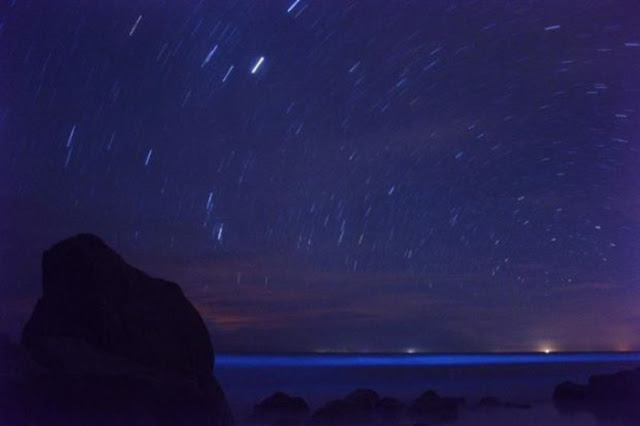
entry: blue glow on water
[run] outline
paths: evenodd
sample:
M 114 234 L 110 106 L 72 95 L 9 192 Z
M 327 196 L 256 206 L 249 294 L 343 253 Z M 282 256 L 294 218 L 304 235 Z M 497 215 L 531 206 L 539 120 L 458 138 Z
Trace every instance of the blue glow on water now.
M 527 353 L 523 354 L 379 354 L 225 354 L 216 355 L 216 365 L 221 366 L 236 366 L 240 367 L 267 366 L 281 367 L 318 366 L 352 367 L 363 366 L 421 366 L 486 365 L 511 364 L 577 363 L 622 362 L 640 362 L 640 353 L 554 353 L 548 354 Z

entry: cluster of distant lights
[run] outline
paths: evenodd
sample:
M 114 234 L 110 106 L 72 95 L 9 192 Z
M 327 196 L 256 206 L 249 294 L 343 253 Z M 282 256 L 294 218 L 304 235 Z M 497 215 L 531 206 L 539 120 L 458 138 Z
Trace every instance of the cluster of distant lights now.
M 312 352 L 319 354 L 329 354 L 350 353 L 354 353 L 354 351 L 346 349 L 317 349 Z M 425 354 L 430 354 L 431 352 L 427 351 L 417 348 L 413 347 L 409 347 L 402 350 L 397 353 L 412 354 L 418 354 L 416 355 Z M 538 353 L 549 354 L 558 352 L 555 348 L 545 346 L 530 352 L 531 353 Z M 356 353 L 367 353 L 370 351 L 359 351 Z M 497 351 L 498 353 L 501 351 Z
M 537 352 L 546 354 L 550 354 L 557 351 L 550 347 L 543 347 L 536 351 Z M 418 349 L 414 348 L 408 348 L 404 350 L 404 353 L 409 354 L 413 354 L 424 353 Z
M 375 351 L 364 350 L 355 350 L 346 348 L 334 349 L 323 348 L 314 350 L 313 353 L 320 354 L 352 354 L 356 353 L 361 354 L 375 354 Z M 399 351 L 388 353 L 391 354 L 424 355 L 438 355 L 439 353 L 430 351 L 415 347 L 408 347 Z M 536 349 L 529 351 L 518 352 L 524 354 L 526 353 L 531 354 L 562 354 L 563 352 L 552 346 L 541 346 Z M 633 352 L 628 345 L 619 345 L 614 352 Z M 499 351 L 489 351 L 488 353 L 498 354 L 503 353 L 507 354 L 516 352 L 506 352 L 498 350 Z
M 546 354 L 550 354 L 557 351 L 554 350 L 554 349 L 547 347 L 543 348 L 535 352 L 537 352 Z M 417 349 L 413 348 L 409 348 L 404 351 L 404 352 L 408 354 L 415 354 L 420 353 L 422 352 Z

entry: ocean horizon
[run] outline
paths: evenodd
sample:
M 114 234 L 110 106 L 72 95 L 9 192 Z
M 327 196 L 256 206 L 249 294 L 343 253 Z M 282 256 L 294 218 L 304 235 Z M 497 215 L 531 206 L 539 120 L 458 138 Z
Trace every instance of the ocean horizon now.
M 563 352 L 537 353 L 324 353 L 223 353 L 216 356 L 215 373 L 224 389 L 238 423 L 242 425 L 249 417 L 253 406 L 268 396 L 278 391 L 303 398 L 314 412 L 329 401 L 342 398 L 356 389 L 372 389 L 382 396 L 393 397 L 408 405 L 425 391 L 434 390 L 440 395 L 466 398 L 467 408 L 462 411 L 458 425 L 578 425 L 583 426 L 600 424 L 593 414 L 584 412 L 568 415 L 557 411 L 552 402 L 554 387 L 566 380 L 585 384 L 593 374 L 609 374 L 640 366 L 640 352 Z M 483 397 L 495 397 L 503 401 L 531 405 L 527 410 L 501 409 L 485 411 L 472 409 Z
M 216 365 L 255 365 L 286 366 L 309 365 L 456 365 L 509 364 L 527 363 L 598 362 L 611 362 L 640 361 L 640 352 L 629 351 L 624 352 L 505 352 L 429 353 L 425 352 L 407 353 L 364 352 L 356 353 L 326 352 L 298 352 L 264 353 L 234 352 L 216 354 Z

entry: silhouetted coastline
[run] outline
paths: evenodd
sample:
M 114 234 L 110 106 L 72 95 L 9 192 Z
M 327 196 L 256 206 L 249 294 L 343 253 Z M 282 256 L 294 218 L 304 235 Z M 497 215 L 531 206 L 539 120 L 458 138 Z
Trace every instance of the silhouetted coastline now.
M 234 422 L 224 391 L 214 376 L 214 351 L 205 324 L 177 284 L 151 277 L 131 266 L 96 236 L 85 234 L 63 240 L 43 254 L 43 293 L 24 329 L 20 346 L 5 336 L 0 336 L 0 425 L 58 425 L 81 424 L 101 425 L 124 424 L 148 425 L 231 426 Z M 535 408 L 529 401 L 505 399 L 490 394 L 475 399 L 427 389 L 408 400 L 370 388 L 354 388 L 339 399 L 328 398 L 314 406 L 300 396 L 278 391 L 256 402 L 251 412 L 238 413 L 238 423 L 271 426 L 416 425 L 454 423 L 471 413 L 506 413 L 525 412 Z M 568 381 L 557 385 L 553 394 L 554 405 L 560 414 L 591 413 L 597 421 L 626 425 L 640 424 L 640 368 L 613 373 L 592 375 L 585 386 Z M 344 362 L 350 356 L 325 356 L 324 362 L 337 376 L 355 367 Z M 372 354 L 373 364 L 394 374 L 407 367 Z M 276 362 L 254 367 L 252 377 L 261 368 L 284 368 L 296 355 L 273 355 Z M 460 361 L 452 362 L 447 371 L 457 371 L 458 376 L 449 376 L 450 381 L 459 380 L 471 367 Z M 243 375 L 238 378 L 246 389 L 255 385 Z M 598 360 L 597 354 L 584 354 L 581 358 Z M 301 358 L 308 364 L 321 354 Z M 476 358 L 474 362 L 485 362 L 491 358 Z M 320 385 L 321 378 L 308 386 Z

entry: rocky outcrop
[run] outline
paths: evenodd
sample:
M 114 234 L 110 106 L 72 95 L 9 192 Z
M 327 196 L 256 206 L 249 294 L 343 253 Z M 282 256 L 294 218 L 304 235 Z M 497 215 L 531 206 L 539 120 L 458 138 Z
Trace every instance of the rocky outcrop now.
M 640 368 L 633 370 L 627 370 L 612 374 L 591 376 L 587 385 L 582 385 L 569 382 L 564 382 L 556 386 L 553 395 L 553 400 L 556 407 L 560 412 L 588 411 L 593 413 L 598 418 L 604 421 L 620 420 L 634 424 L 640 424 L 640 381 Z
M 457 421 L 459 413 L 459 408 L 465 404 L 464 398 L 443 397 L 432 391 L 425 392 L 416 399 L 407 409 L 403 403 L 397 399 L 388 397 L 380 398 L 376 391 L 365 389 L 358 389 L 341 399 L 331 401 L 318 409 L 312 416 L 312 424 L 321 425 L 359 425 L 382 424 L 394 424 L 401 420 L 412 419 L 416 422 L 434 422 L 439 423 Z
M 381 420 L 385 422 L 392 422 L 396 420 L 401 417 L 405 410 L 405 404 L 395 398 L 389 397 L 383 397 L 378 401 L 376 405 L 375 410 Z
M 322 425 L 364 425 L 386 423 L 393 423 L 403 415 L 405 407 L 403 403 L 394 398 L 386 397 L 381 398 L 376 391 L 368 389 L 356 389 L 342 399 L 334 400 L 327 403 L 315 411 L 311 419 L 313 424 Z
M 84 234 L 60 242 L 43 254 L 43 293 L 23 330 L 22 344 L 28 354 L 42 369 L 38 375 L 19 384 L 14 393 L 16 417 L 24 416 L 21 423 L 48 424 L 116 424 L 165 425 L 181 424 L 221 426 L 232 424 L 231 415 L 222 390 L 213 377 L 214 354 L 207 329 L 198 313 L 186 298 L 177 284 L 152 277 L 131 266 L 96 236 Z
M 309 413 L 309 405 L 300 397 L 294 397 L 282 392 L 276 392 L 254 406 L 250 420 L 254 423 L 261 424 L 297 424 L 306 418 Z
M 344 401 L 362 410 L 371 410 L 375 408 L 378 403 L 380 399 L 378 393 L 373 390 L 369 389 L 356 389 L 345 397 Z
M 586 402 L 588 397 L 588 387 L 584 385 L 577 384 L 569 381 L 566 381 L 556 386 L 554 390 L 553 396 L 553 400 L 556 402 L 561 403 L 565 402 L 569 403 Z
M 501 408 L 524 409 L 529 409 L 533 407 L 529 404 L 518 403 L 512 402 L 505 402 L 495 397 L 489 396 L 483 398 L 476 404 L 475 408 L 479 409 L 496 408 Z
M 214 355 L 207 329 L 198 313 L 186 298 L 177 284 L 154 278 L 131 266 L 96 236 L 84 234 L 60 242 L 44 253 L 42 261 L 43 294 L 23 330 L 23 344 L 36 360 L 51 368 L 58 368 L 64 360 L 47 350 L 48 342 L 60 338 L 77 340 L 109 353 L 160 371 L 195 377 L 211 377 Z
M 436 422 L 453 422 L 457 420 L 459 416 L 459 407 L 465 404 L 464 398 L 448 397 L 443 397 L 431 390 L 424 393 L 413 402 L 409 408 L 409 413 L 414 417 Z
M 330 401 L 315 411 L 312 417 L 312 424 L 321 425 L 360 425 L 371 424 L 374 420 L 374 414 L 372 410 L 363 409 L 360 407 L 343 399 L 339 399 Z

